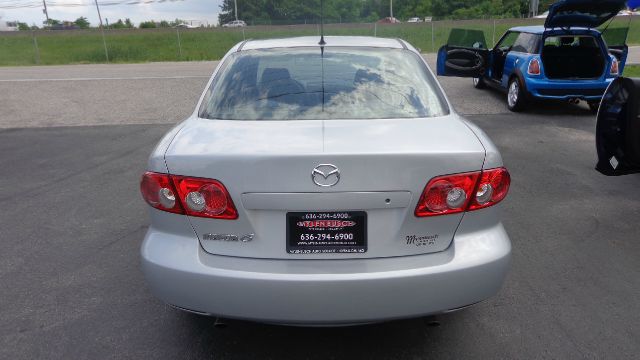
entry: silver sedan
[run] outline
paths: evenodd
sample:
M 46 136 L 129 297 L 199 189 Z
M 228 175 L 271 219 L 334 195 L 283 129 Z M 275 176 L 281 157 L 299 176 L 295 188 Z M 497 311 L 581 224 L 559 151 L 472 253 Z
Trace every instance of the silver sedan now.
M 192 115 L 164 136 L 152 154 L 141 182 L 141 193 L 150 207 L 151 223 L 141 248 L 143 272 L 153 293 L 168 304 L 194 313 L 283 324 L 333 325 L 364 323 L 450 312 L 484 300 L 499 292 L 508 268 L 511 245 L 500 219 L 500 203 L 507 194 L 511 180 L 497 149 L 483 131 L 455 113 L 428 66 L 416 49 L 403 40 L 363 37 L 325 37 L 323 46 L 317 36 L 272 40 L 250 40 L 237 44 L 227 53 L 214 72 Z

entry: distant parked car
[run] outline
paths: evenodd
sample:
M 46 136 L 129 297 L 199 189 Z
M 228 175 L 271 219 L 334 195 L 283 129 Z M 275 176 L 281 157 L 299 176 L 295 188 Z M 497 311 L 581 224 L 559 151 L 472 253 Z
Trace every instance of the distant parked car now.
M 176 28 L 185 28 L 190 29 L 197 28 L 197 26 L 181 23 L 183 24 L 179 24 L 174 27 Z
M 479 89 L 489 86 L 506 91 L 508 108 L 513 111 L 522 111 L 532 98 L 568 100 L 572 101 L 585 100 L 593 112 L 597 111 L 602 95 L 612 80 L 622 73 L 627 56 L 626 31 L 618 44 L 604 41 L 601 33 L 595 29 L 616 15 L 625 4 L 625 0 L 562 0 L 552 5 L 544 26 L 529 26 L 512 28 L 505 33 L 493 49 L 486 49 L 483 31 L 453 29 L 448 43 L 439 50 L 437 67 L 439 75 L 449 76 L 472 77 L 474 86 Z
M 402 22 L 394 17 L 386 17 L 384 18 L 379 20 L 378 23 L 400 23 Z
M 424 21 L 418 17 L 413 17 L 409 19 L 408 18 L 407 23 L 418 23 Z
M 248 25 L 242 20 L 235 20 L 230 22 L 229 22 L 222 25 L 222 27 L 244 27 Z
M 47 29 L 51 30 L 76 30 L 80 29 L 80 27 L 70 22 L 65 22 L 61 24 L 56 24 L 52 25 Z

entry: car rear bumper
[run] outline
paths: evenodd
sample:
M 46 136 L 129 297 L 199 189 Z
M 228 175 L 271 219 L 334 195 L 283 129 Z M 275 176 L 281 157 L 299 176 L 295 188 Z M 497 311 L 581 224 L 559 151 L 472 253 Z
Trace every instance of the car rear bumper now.
M 141 248 L 142 268 L 152 292 L 166 303 L 191 311 L 224 317 L 288 324 L 345 324 L 380 321 L 441 313 L 485 300 L 498 292 L 507 272 L 511 248 L 509 239 L 500 221 L 485 228 L 478 211 L 466 214 L 450 247 L 444 251 L 430 254 L 388 258 L 335 260 L 289 260 L 253 259 L 211 255 L 203 251 L 195 237 L 168 233 L 150 227 Z
M 533 97 L 545 99 L 567 100 L 571 99 L 594 100 L 600 100 L 602 97 L 607 87 L 614 78 L 610 78 L 593 80 L 567 80 L 567 81 L 530 78 L 526 78 L 526 84 L 527 90 Z

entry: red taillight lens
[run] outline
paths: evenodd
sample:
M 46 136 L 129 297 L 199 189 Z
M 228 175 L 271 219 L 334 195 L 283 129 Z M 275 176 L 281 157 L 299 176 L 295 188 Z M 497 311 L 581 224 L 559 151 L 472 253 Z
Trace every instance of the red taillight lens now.
M 468 210 L 475 210 L 491 206 L 506 198 L 510 184 L 510 177 L 508 171 L 504 168 L 497 168 L 478 172 L 464 173 L 437 177 L 430 180 L 423 192 L 415 209 L 415 216 L 420 217 L 433 216 L 458 213 Z
M 528 68 L 528 74 L 533 75 L 540 75 L 540 64 L 538 59 L 536 58 L 534 58 L 530 60 Z
M 182 176 L 170 176 L 173 180 L 186 214 L 192 216 L 222 219 L 238 219 L 238 213 L 230 196 L 223 184 L 216 180 L 197 178 L 193 178 Z
M 162 210 L 175 213 L 183 214 L 184 212 L 180 203 L 176 198 L 176 190 L 168 174 L 164 174 L 149 172 L 143 174 L 140 185 L 140 189 L 143 197 L 146 202 L 153 207 Z
M 432 216 L 457 213 L 462 212 L 467 208 L 475 187 L 480 176 L 480 172 L 474 172 L 452 175 L 442 176 L 434 178 L 428 183 L 423 192 L 415 210 L 415 215 L 418 217 Z
M 203 217 L 223 219 L 238 219 L 238 213 L 230 196 L 223 184 L 216 180 L 179 176 L 150 172 L 146 172 L 142 178 L 140 186 L 142 196 L 148 204 L 157 209 L 174 213 Z
M 610 73 L 612 75 L 618 75 L 619 73 L 619 63 L 617 59 L 613 59 L 612 62 Z
M 474 210 L 491 206 L 499 202 L 505 198 L 508 192 L 510 185 L 510 173 L 504 168 L 495 168 L 497 169 L 484 170 L 478 184 L 475 196 L 468 210 Z

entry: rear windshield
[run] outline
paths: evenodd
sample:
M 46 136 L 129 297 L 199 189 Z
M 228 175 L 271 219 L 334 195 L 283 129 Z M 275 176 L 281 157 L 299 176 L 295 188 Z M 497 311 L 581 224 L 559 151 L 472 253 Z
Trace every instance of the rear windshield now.
M 544 45 L 545 48 L 553 47 L 560 48 L 574 47 L 587 48 L 599 48 L 599 45 L 595 38 L 591 36 L 566 36 L 552 36 L 545 38 Z
M 241 120 L 282 120 L 408 118 L 441 116 L 449 113 L 440 91 L 435 85 L 435 81 L 418 55 L 408 50 L 397 49 L 326 47 L 322 53 L 320 47 L 303 47 L 244 51 L 236 53 L 229 57 L 214 80 L 200 109 L 200 117 L 214 119 Z

